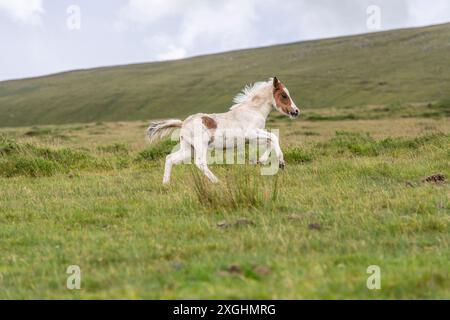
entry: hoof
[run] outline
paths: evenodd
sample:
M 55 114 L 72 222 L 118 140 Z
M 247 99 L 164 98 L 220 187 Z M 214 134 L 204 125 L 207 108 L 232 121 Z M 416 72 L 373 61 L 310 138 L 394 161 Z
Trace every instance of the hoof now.
M 285 168 L 285 163 L 284 162 L 280 162 L 279 164 L 279 168 L 282 170 L 286 169 Z

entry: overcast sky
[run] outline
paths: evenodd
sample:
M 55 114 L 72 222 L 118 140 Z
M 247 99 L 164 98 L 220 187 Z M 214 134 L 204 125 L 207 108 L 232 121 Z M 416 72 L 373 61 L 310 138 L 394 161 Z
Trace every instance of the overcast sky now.
M 282 43 L 399 28 L 436 24 L 450 21 L 450 0 L 243 0 L 0 0 L 0 80 L 34 76 L 75 69 L 109 65 L 176 59 L 203 54 L 243 48 L 264 46 Z M 380 8 L 380 29 L 377 29 L 378 10 L 372 8 L 373 4 Z

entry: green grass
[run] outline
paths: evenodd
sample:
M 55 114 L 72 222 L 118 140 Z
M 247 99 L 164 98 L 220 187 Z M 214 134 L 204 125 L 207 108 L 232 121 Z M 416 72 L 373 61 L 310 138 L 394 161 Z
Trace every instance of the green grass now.
M 96 170 L 109 167 L 108 163 L 100 159 L 96 159 L 86 153 L 87 152 L 77 151 L 67 148 L 56 149 L 36 146 L 28 143 L 24 144 L 17 143 L 11 140 L 4 138 L 0 140 L 0 177 L 28 176 L 32 177 L 49 176 L 59 173 L 68 173 L 85 169 Z
M 176 150 L 175 147 L 176 147 L 178 143 L 170 140 L 165 140 L 158 143 L 154 144 L 139 153 L 138 158 L 137 156 L 136 161 L 145 162 L 156 160 L 162 158 L 167 155 Z
M 439 26 L 325 40 L 226 53 L 178 61 L 79 71 L 45 77 L 0 83 L 0 298 L 31 299 L 149 298 L 156 299 L 319 299 L 392 299 L 450 299 L 450 89 L 448 44 L 450 24 Z M 303 113 L 301 121 L 291 121 L 276 112 L 267 119 L 268 127 L 279 129 L 287 168 L 274 176 L 260 176 L 260 165 L 210 166 L 222 182 L 212 186 L 192 164 L 174 167 L 172 185 L 161 185 L 165 157 L 176 145 L 168 140 L 149 146 L 145 143 L 146 118 L 182 117 L 194 113 L 224 111 L 243 84 L 270 77 L 275 73 L 286 82 Z M 373 291 L 366 289 L 367 266 L 380 265 L 382 290 Z M 81 267 L 81 291 L 66 289 L 67 268 L 73 264 Z M 441 181 L 426 178 L 440 173 L 447 181 Z
M 245 166 L 239 166 L 232 169 L 228 168 L 223 185 L 213 185 L 200 173 L 195 168 L 192 172 L 193 182 L 193 189 L 198 201 L 203 207 L 228 211 L 230 210 L 263 208 L 270 209 L 278 198 L 278 176 L 274 176 L 273 179 L 258 179 L 259 172 L 257 168 Z
M 164 156 L 172 143 L 163 142 L 144 150 L 144 139 L 139 147 L 132 144 L 145 130 L 139 122 L 135 136 L 130 125 L 102 124 L 102 128 L 115 128 L 96 134 L 98 125 L 56 127 L 55 135 L 62 132 L 71 138 L 57 142 L 50 136 L 27 137 L 23 135 L 28 129 L 5 130 L 0 149 L 0 253 L 0 298 L 60 298 L 67 299 L 112 298 L 178 298 L 253 298 L 257 299 L 346 298 L 390 299 L 450 297 L 450 192 L 448 182 L 443 184 L 425 183 L 422 178 L 438 172 L 450 178 L 450 129 L 447 121 L 424 119 L 406 120 L 411 126 L 394 126 L 395 120 L 381 120 L 355 130 L 346 123 L 299 122 L 292 124 L 295 133 L 302 127 L 312 128 L 318 135 L 303 136 L 295 135 L 285 142 L 287 168 L 276 176 L 259 176 L 259 166 L 211 166 L 222 182 L 217 185 L 210 185 L 192 165 L 174 168 L 172 185 L 161 186 Z M 372 292 L 366 288 L 368 265 L 380 265 L 382 274 L 382 290 Z M 80 265 L 82 276 L 80 292 L 66 289 L 66 268 L 71 265 Z M 19 159 L 49 161 L 53 172 L 33 164 L 31 171 L 7 171 Z M 411 128 L 438 127 L 441 122 L 444 129 L 411 136 Z M 377 137 L 376 130 L 384 125 L 398 133 Z M 131 133 L 128 142 L 112 139 L 113 134 L 124 136 Z M 325 137 L 330 128 L 334 131 L 330 138 Z M 274 127 L 281 126 L 285 122 L 274 122 Z M 350 122 L 357 128 L 360 122 Z
M 387 138 L 380 141 L 377 141 L 368 134 L 364 134 L 344 131 L 345 132 L 337 132 L 336 137 L 332 138 L 329 142 L 325 143 L 322 147 L 327 154 L 334 155 L 343 153 L 347 153 L 352 155 L 367 156 L 377 156 L 381 154 L 386 155 L 395 156 L 409 150 L 414 151 L 420 150 L 421 147 L 434 145 L 439 148 L 447 148 L 446 141 L 450 139 L 449 135 L 438 133 L 428 135 L 424 135 L 419 137 L 410 139 L 398 138 Z
M 0 83 L 0 126 L 22 126 L 69 123 L 136 120 L 174 117 L 181 118 L 197 112 L 221 112 L 228 109 L 234 96 L 247 83 L 264 80 L 276 74 L 286 83 L 298 105 L 307 112 L 306 117 L 312 120 L 350 120 L 363 116 L 367 119 L 381 118 L 389 114 L 393 116 L 408 116 L 408 112 L 398 110 L 398 106 L 408 106 L 412 102 L 421 102 L 425 106 L 421 108 L 415 107 L 412 116 L 437 117 L 448 116 L 449 104 L 441 105 L 439 101 L 448 101 L 450 94 L 450 56 L 448 52 L 448 40 L 450 36 L 450 23 L 431 27 L 393 31 L 317 41 L 312 41 L 212 55 L 178 61 L 142 64 L 77 71 L 39 78 L 4 82 Z M 377 110 L 364 115 L 359 114 L 358 107 L 381 105 Z M 332 115 L 322 114 L 322 110 L 331 107 L 339 109 Z

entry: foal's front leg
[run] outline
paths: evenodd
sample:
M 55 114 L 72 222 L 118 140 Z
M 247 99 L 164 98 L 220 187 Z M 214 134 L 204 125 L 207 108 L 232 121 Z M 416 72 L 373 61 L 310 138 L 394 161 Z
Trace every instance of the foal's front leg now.
M 280 146 L 278 137 L 274 134 L 267 131 L 265 130 L 259 129 L 256 131 L 256 135 L 258 139 L 264 139 L 268 141 L 269 141 L 268 147 L 264 154 L 260 157 L 259 162 L 262 163 L 266 163 L 268 160 L 271 152 L 274 150 L 276 155 L 279 162 L 279 166 L 282 170 L 285 167 L 284 156 Z
M 259 158 L 258 163 L 263 164 L 267 164 L 269 157 L 273 149 L 272 144 L 270 141 L 268 144 L 267 142 L 267 148 L 261 157 Z

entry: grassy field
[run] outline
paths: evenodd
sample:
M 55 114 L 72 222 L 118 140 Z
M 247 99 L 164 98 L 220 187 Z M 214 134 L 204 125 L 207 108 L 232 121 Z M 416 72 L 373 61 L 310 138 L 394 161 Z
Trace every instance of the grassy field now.
M 450 23 L 431 27 L 393 31 L 333 39 L 297 43 L 258 49 L 246 50 L 176 61 L 134 65 L 77 71 L 33 79 L 0 82 L 0 126 L 18 126 L 106 121 L 126 121 L 153 118 L 182 117 L 198 112 L 221 112 L 231 103 L 231 98 L 247 83 L 264 80 L 275 75 L 286 83 L 298 105 L 310 110 L 334 108 L 356 108 L 373 105 L 404 105 L 411 102 L 437 103 L 450 97 Z
M 261 177 L 256 166 L 212 166 L 213 170 L 223 182 L 216 186 L 206 183 L 191 166 L 175 167 L 173 174 L 173 183 L 166 188 L 161 185 L 164 154 L 171 148 L 166 142 L 149 148 L 144 139 L 146 123 L 142 121 L 6 128 L 0 130 L 0 298 L 153 298 L 256 298 L 298 299 L 303 298 L 450 298 L 450 192 L 448 183 L 422 181 L 437 172 L 450 178 L 450 124 L 446 116 L 430 118 L 420 116 L 427 105 L 406 117 L 372 118 L 373 108 L 361 109 L 351 119 L 335 121 L 329 118 L 344 118 L 348 111 L 322 110 L 321 119 L 291 121 L 275 115 L 269 121 L 270 127 L 279 128 L 287 162 L 286 170 L 273 177 Z M 66 284 L 68 265 L 78 265 L 81 269 L 81 290 L 67 290 Z M 371 264 L 381 267 L 381 290 L 366 289 L 367 269 Z
M 176 61 L 79 71 L 39 78 L 0 82 L 0 298 L 150 298 L 154 299 L 239 298 L 255 299 L 350 298 L 387 299 L 450 298 L 450 83 L 450 24 L 248 50 Z M 182 117 L 200 111 L 227 111 L 232 99 L 245 83 L 268 78 L 276 74 L 285 82 L 303 113 L 301 119 L 293 122 L 276 113 L 268 119 L 268 127 L 279 129 L 287 167 L 276 176 L 261 177 L 258 165 L 211 166 L 222 182 L 214 186 L 205 181 L 191 165 L 175 167 L 171 186 L 161 186 L 164 158 L 174 145 L 169 140 L 149 147 L 144 138 L 149 118 Z M 66 289 L 67 268 L 73 264 L 81 268 L 81 290 Z M 366 286 L 369 265 L 381 267 L 381 290 L 369 290 Z

